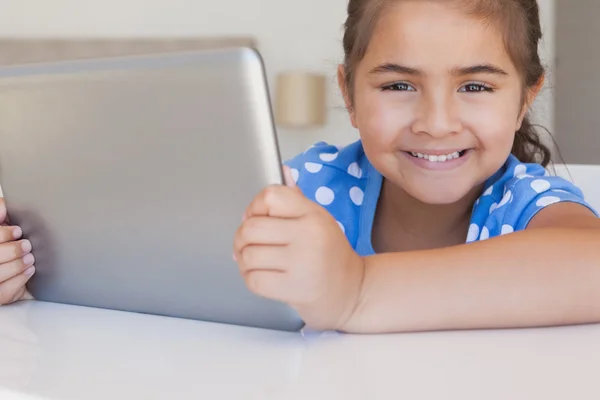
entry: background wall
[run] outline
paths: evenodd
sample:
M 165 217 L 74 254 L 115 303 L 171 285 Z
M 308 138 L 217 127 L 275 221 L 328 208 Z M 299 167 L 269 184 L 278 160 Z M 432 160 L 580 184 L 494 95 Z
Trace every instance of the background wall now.
M 273 90 L 274 76 L 282 70 L 298 69 L 326 72 L 329 79 L 329 121 L 326 127 L 309 131 L 279 130 L 283 158 L 288 158 L 316 141 L 323 140 L 338 144 L 346 144 L 359 136 L 349 123 L 335 81 L 335 70 L 343 55 L 341 45 L 342 27 L 345 17 L 347 0 L 115 0 L 90 1 L 74 0 L 0 0 L 0 36 L 15 37 L 120 37 L 223 35 L 251 34 L 255 37 L 267 65 L 269 80 Z M 547 39 L 542 48 L 545 61 L 551 65 L 554 57 L 554 13 L 553 0 L 539 0 Z M 536 105 L 536 120 L 553 131 L 552 108 L 552 74 L 549 84 Z
M 557 78 L 556 127 L 560 130 L 559 147 L 566 163 L 600 164 L 600 136 L 597 131 L 600 124 L 600 46 L 598 42 L 600 35 L 600 25 L 597 20 L 600 15 L 600 0 L 576 0 L 576 7 L 573 0 L 557 0 L 557 12 L 556 47 L 557 63 L 556 74 Z

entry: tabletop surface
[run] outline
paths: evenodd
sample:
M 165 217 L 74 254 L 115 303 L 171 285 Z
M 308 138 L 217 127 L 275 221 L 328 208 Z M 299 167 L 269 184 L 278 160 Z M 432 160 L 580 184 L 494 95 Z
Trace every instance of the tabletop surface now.
M 0 399 L 51 399 L 60 400 L 117 399 L 373 399 L 377 398 L 414 399 L 529 399 L 600 399 L 600 325 L 518 330 L 446 332 L 362 336 L 327 333 L 289 333 L 122 312 L 30 301 L 0 307 Z

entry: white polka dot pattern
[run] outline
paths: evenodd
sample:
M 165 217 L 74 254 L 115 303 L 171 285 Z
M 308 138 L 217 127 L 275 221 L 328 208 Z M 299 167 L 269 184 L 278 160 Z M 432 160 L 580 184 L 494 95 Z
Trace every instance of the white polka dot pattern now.
M 323 165 L 318 163 L 310 162 L 306 162 L 304 165 L 306 170 L 311 173 L 313 173 L 315 174 L 321 171 L 323 167 Z
M 512 193 L 510 190 L 506 192 L 506 193 L 499 204 L 498 203 L 498 208 L 502 207 L 509 203 L 512 197 Z
M 373 168 L 366 156 L 360 140 L 342 148 L 321 142 L 316 144 L 286 163 L 291 169 L 293 179 L 297 182 L 300 189 L 308 198 L 325 207 L 331 214 L 355 250 L 361 255 L 372 255 L 373 251 L 370 240 L 371 234 L 370 230 L 377 207 L 377 198 L 380 194 L 383 177 Z M 585 201 L 580 190 L 570 182 L 560 177 L 546 175 L 546 171 L 540 164 L 522 163 L 511 154 L 502 168 L 485 182 L 485 191 L 475 201 L 471 212 L 466 242 L 469 243 L 509 234 L 525 229 L 538 212 L 545 207 L 560 202 L 567 201 L 591 208 Z
M 516 166 L 514 170 L 514 177 L 518 177 L 527 173 L 527 168 L 525 165 L 521 164 L 520 164 Z
M 509 234 L 514 232 L 514 228 L 510 225 L 504 225 L 502 226 L 501 235 L 504 235 Z
M 488 228 L 484 226 L 481 231 L 480 239 L 481 241 L 488 240 L 490 237 L 490 233 Z
M 553 204 L 557 203 L 561 201 L 559 197 L 553 196 L 547 196 L 539 199 L 535 204 L 539 207 L 546 207 Z
M 331 162 L 335 160 L 338 156 L 339 153 L 335 152 L 337 153 L 323 153 L 319 156 L 322 161 L 327 162 Z
M 542 193 L 548 191 L 551 187 L 551 185 L 549 181 L 541 179 L 540 179 L 532 181 L 531 183 L 531 187 L 534 191 L 538 193 Z
M 360 206 L 362 205 L 364 198 L 364 193 L 360 188 L 356 187 L 352 187 L 350 190 L 349 194 L 352 201 L 355 205 Z
M 322 205 L 327 206 L 332 204 L 335 198 L 335 196 L 334 192 L 330 188 L 326 187 L 323 186 L 318 188 L 315 194 L 315 198 L 318 203 Z
M 362 176 L 362 171 L 358 164 L 359 163 L 353 162 L 348 168 L 348 174 L 356 178 L 359 178 L 359 180 Z
M 479 226 L 476 224 L 471 224 L 469 228 L 467 238 L 467 242 L 472 242 L 477 240 L 479 236 L 480 230 Z

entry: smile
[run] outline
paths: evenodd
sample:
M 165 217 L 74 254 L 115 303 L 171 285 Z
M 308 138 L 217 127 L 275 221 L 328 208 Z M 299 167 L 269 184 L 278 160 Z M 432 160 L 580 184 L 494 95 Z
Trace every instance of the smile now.
M 401 154 L 413 164 L 422 169 L 432 171 L 449 171 L 454 170 L 462 166 L 470 159 L 474 149 L 466 149 L 462 150 L 448 149 L 448 150 L 430 151 L 428 152 L 424 150 L 418 151 L 402 151 Z
M 445 154 L 428 154 L 412 152 L 406 152 L 416 158 L 424 159 L 433 162 L 445 162 L 460 158 L 466 154 L 467 150 L 463 150 L 461 151 L 457 151 Z

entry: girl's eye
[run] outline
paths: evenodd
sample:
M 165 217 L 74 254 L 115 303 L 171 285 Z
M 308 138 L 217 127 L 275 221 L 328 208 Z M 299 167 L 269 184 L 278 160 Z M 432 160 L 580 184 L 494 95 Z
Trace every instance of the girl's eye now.
M 395 83 L 393 84 L 384 86 L 382 89 L 384 91 L 415 91 L 415 90 L 411 85 L 404 83 Z
M 459 91 L 464 92 L 493 92 L 494 90 L 490 87 L 486 85 L 482 84 L 471 83 L 462 87 Z

